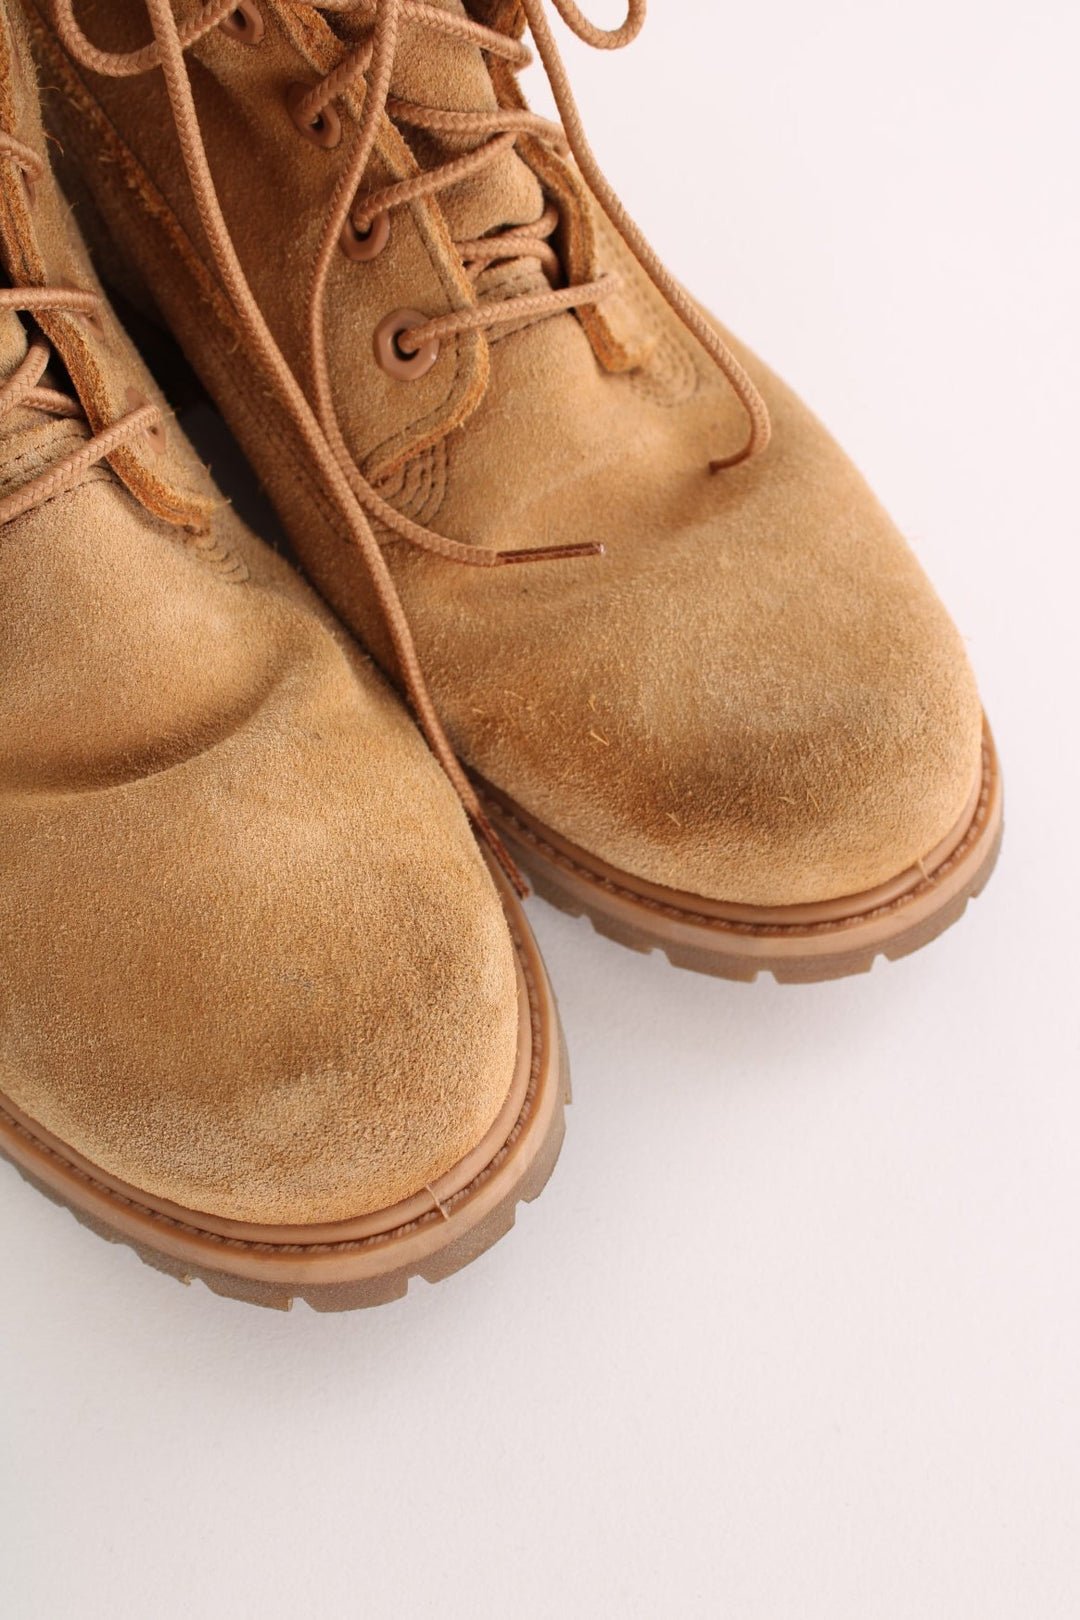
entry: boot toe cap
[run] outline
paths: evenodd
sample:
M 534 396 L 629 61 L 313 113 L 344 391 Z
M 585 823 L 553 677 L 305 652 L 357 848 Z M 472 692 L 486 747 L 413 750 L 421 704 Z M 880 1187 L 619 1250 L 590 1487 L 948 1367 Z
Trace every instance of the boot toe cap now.
M 317 698 L 329 713 L 299 712 L 292 682 L 270 693 L 245 725 L 196 758 L 120 789 L 33 801 L 15 833 L 22 857 L 10 921 L 23 946 L 0 995 L 0 1086 L 17 1106 L 88 1160 L 130 1186 L 197 1212 L 245 1222 L 304 1225 L 359 1217 L 397 1204 L 447 1172 L 483 1140 L 506 1101 L 515 1071 L 519 1036 L 515 950 L 500 899 L 457 800 L 397 702 L 374 683 L 356 712 L 337 713 L 332 673 L 323 669 Z

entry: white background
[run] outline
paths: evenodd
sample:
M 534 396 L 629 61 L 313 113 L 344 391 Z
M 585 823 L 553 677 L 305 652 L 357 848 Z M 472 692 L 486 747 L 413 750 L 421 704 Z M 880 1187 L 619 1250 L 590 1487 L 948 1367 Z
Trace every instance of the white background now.
M 1008 832 L 999 874 L 957 928 L 919 956 L 841 984 L 808 988 L 726 985 L 624 951 L 533 901 L 530 909 L 561 998 L 577 1087 L 565 1152 L 549 1188 L 505 1241 L 457 1277 L 378 1311 L 341 1317 L 261 1312 L 167 1280 L 93 1237 L 0 1166 L 0 1611 L 12 1620 L 127 1617 L 731 1617 L 740 1620 L 1074 1620 L 1080 1613 L 1080 1038 L 1078 1032 L 1077 696 L 1078 16 L 1073 0 L 823 0 L 746 5 L 656 0 L 644 39 L 620 56 L 567 51 L 597 149 L 624 195 L 680 275 L 796 385 L 843 439 L 900 521 L 967 635 L 1005 762 Z M 597 20 L 614 21 L 617 0 L 592 0 Z

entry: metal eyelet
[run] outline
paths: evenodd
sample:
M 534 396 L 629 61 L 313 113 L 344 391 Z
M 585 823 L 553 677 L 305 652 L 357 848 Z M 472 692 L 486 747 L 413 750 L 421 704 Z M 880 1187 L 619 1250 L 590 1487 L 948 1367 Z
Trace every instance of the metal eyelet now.
M 415 380 L 426 374 L 434 365 L 438 357 L 440 346 L 438 339 L 427 342 L 413 353 L 407 353 L 399 347 L 398 339 L 403 333 L 426 324 L 428 317 L 415 310 L 402 309 L 389 314 L 377 327 L 374 334 L 374 350 L 377 363 L 390 376 L 399 380 Z
M 351 217 L 347 217 L 340 235 L 340 247 L 349 259 L 357 261 L 370 261 L 379 255 L 387 245 L 390 235 L 390 217 L 388 212 L 384 211 L 374 216 L 365 232 L 361 233 L 356 230 Z
M 264 36 L 265 28 L 263 17 L 252 0 L 239 0 L 233 11 L 220 22 L 218 26 L 221 32 L 230 38 L 248 45 L 254 45 L 260 42 Z
M 286 103 L 295 126 L 303 136 L 317 146 L 324 148 L 334 148 L 340 141 L 342 131 L 340 117 L 332 103 L 325 105 L 313 123 L 298 115 L 300 104 L 310 93 L 310 88 L 300 84 L 292 84 L 286 93 Z
M 167 433 L 163 422 L 159 419 L 142 430 L 151 450 L 157 455 L 164 455 L 167 445 Z M 130 411 L 134 412 L 150 404 L 148 398 L 133 387 L 127 387 L 125 394 L 125 401 Z

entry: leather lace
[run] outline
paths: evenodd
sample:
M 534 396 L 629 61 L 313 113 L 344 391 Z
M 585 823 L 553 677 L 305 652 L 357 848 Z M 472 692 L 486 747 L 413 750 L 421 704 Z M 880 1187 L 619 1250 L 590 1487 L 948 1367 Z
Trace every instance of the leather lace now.
M 86 69 L 111 77 L 129 77 L 162 68 L 189 183 L 220 274 L 236 309 L 346 521 L 349 538 L 363 554 L 411 702 L 430 745 L 472 818 L 521 892 L 525 889 L 449 744 L 425 683 L 403 606 L 371 524 L 373 520 L 415 547 L 452 561 L 482 567 L 597 555 L 603 548 L 591 544 L 492 551 L 438 534 L 400 513 L 364 478 L 347 446 L 332 397 L 325 324 L 326 285 L 344 229 L 363 233 L 380 214 L 439 191 L 500 158 L 525 134 L 569 150 L 612 226 L 668 305 L 714 361 L 741 403 L 749 421 L 749 436 L 738 453 L 709 463 L 714 472 L 737 464 L 763 451 L 771 434 L 767 407 L 744 368 L 661 262 L 606 180 L 589 146 L 543 0 L 519 0 L 558 107 L 562 127 L 520 108 L 448 112 L 419 106 L 390 95 L 402 22 L 417 23 L 475 46 L 519 70 L 532 59 L 526 47 L 505 34 L 423 0 L 315 0 L 314 9 L 326 12 L 367 12 L 373 16 L 372 33 L 298 103 L 293 115 L 315 124 L 334 99 L 364 81 L 363 103 L 352 155 L 337 184 L 313 268 L 307 318 L 313 399 L 309 401 L 273 336 L 247 280 L 221 208 L 203 142 L 183 52 L 235 12 L 235 0 L 210 0 L 183 26 L 177 22 L 169 0 L 145 0 L 154 40 L 136 51 L 110 52 L 93 45 L 74 17 L 73 0 L 53 0 L 56 31 L 67 52 Z M 490 301 L 451 312 L 398 334 L 403 355 L 460 333 L 597 304 L 617 289 L 620 278 L 609 272 L 588 283 Z M 402 181 L 364 194 L 361 189 L 384 115 L 411 128 L 482 138 L 476 149 Z M 456 244 L 471 276 L 505 257 L 534 256 L 553 275 L 560 266 L 549 241 L 559 216 L 548 206 L 538 222 Z M 599 29 L 569 0 L 550 0 L 566 25 L 582 42 L 601 49 L 619 49 L 637 36 L 645 20 L 646 0 L 627 0 L 627 17 L 617 29 Z
M 12 521 L 82 482 L 91 467 L 160 421 L 161 411 L 149 402 L 129 412 L 109 428 L 93 436 L 65 458 L 0 501 L 0 527 Z M 26 354 L 12 375 L 0 386 L 0 421 L 18 408 L 36 409 L 61 418 L 80 418 L 84 415 L 77 399 L 42 383 L 51 358 L 50 346 L 38 335 L 30 338 Z M 70 311 L 93 316 L 103 304 L 99 294 L 70 287 L 46 287 L 0 288 L 0 310 L 32 314 L 43 311 Z M 8 133 L 0 131 L 0 157 L 16 165 L 32 188 L 43 176 L 43 164 L 37 153 Z

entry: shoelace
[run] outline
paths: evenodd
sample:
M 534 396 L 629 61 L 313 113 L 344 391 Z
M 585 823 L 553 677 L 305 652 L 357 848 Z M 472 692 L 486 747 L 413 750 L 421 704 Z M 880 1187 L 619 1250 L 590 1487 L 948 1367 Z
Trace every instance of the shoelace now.
M 129 412 L 106 430 L 95 435 L 48 470 L 0 501 L 0 527 L 7 524 L 57 495 L 78 486 L 92 466 L 110 455 L 121 445 L 158 425 L 162 416 L 157 406 L 146 403 Z M 26 355 L 9 378 L 0 387 L 0 419 L 19 408 L 37 409 L 62 418 L 82 418 L 83 412 L 77 400 L 41 383 L 51 358 L 50 346 L 38 335 L 30 339 Z M 102 304 L 98 294 L 66 287 L 34 288 L 0 288 L 0 310 L 32 314 L 39 311 L 68 310 L 93 316 Z M 23 174 L 31 188 L 42 178 L 43 164 L 34 151 L 6 132 L 0 132 L 0 158 L 12 162 Z
M 569 149 L 612 225 L 671 308 L 705 349 L 733 388 L 749 419 L 750 435 L 740 452 L 709 464 L 716 472 L 754 456 L 766 447 L 771 429 L 766 405 L 742 366 L 675 281 L 624 208 L 592 153 L 561 57 L 540 0 L 521 0 L 562 120 L 562 128 L 522 108 L 470 112 L 430 109 L 389 95 L 400 22 L 415 21 L 471 45 L 521 71 L 533 60 L 527 47 L 499 32 L 420 0 L 318 0 L 321 11 L 376 11 L 374 34 L 293 108 L 297 120 L 317 121 L 337 97 L 367 74 L 368 86 L 356 153 L 337 195 L 315 270 L 309 333 L 321 414 L 331 410 L 323 334 L 323 305 L 334 243 L 350 230 L 361 237 L 394 207 L 435 193 L 491 164 L 509 151 L 523 134 L 532 134 L 561 149 Z M 578 307 L 598 304 L 618 289 L 621 277 L 610 272 L 591 282 L 456 311 L 400 333 L 397 342 L 405 355 L 454 335 L 527 318 L 538 319 Z M 482 146 L 421 174 L 357 198 L 383 111 L 400 124 L 428 132 L 488 137 Z M 557 212 L 549 207 L 535 224 L 455 244 L 473 276 L 489 264 L 510 256 L 536 256 L 548 271 L 558 271 L 558 260 L 548 241 L 558 221 Z M 627 18 L 618 28 L 604 30 L 591 23 L 571 0 L 552 0 L 556 10 L 577 38 L 597 49 L 619 49 L 635 40 L 645 21 L 647 0 L 628 0 Z
M 333 402 L 326 347 L 325 294 L 330 268 L 344 230 L 362 231 L 382 213 L 441 188 L 496 159 L 525 132 L 566 145 L 613 227 L 669 306 L 715 362 L 746 411 L 751 431 L 741 451 L 709 464 L 715 473 L 762 452 L 771 434 L 767 407 L 745 370 L 662 264 L 615 194 L 591 151 L 542 0 L 520 0 L 553 92 L 563 129 L 521 109 L 448 114 L 402 102 L 389 95 L 401 24 L 405 17 L 464 39 L 520 68 L 530 59 L 527 49 L 499 32 L 420 0 L 317 0 L 315 10 L 374 12 L 373 35 L 311 89 L 301 104 L 302 114 L 315 122 L 341 93 L 365 76 L 366 88 L 353 155 L 336 188 L 313 271 L 309 308 L 309 340 L 313 399 L 310 403 L 274 338 L 247 281 L 220 205 L 201 133 L 183 52 L 237 11 L 236 0 L 211 0 L 181 28 L 168 0 L 145 0 L 154 40 L 135 52 L 107 52 L 94 45 L 75 20 L 72 0 L 53 0 L 56 31 L 67 52 L 87 70 L 111 77 L 129 77 L 162 68 L 182 155 L 202 226 L 230 298 L 345 519 L 350 539 L 363 554 L 417 720 L 467 810 L 520 893 L 526 890 L 447 739 L 426 685 L 403 607 L 371 521 L 425 551 L 472 567 L 596 556 L 603 548 L 592 544 L 491 551 L 437 534 L 400 513 L 363 478 L 347 446 Z M 357 200 L 384 114 L 433 132 L 447 128 L 490 137 L 476 151 Z M 530 316 L 539 318 L 599 301 L 615 290 L 618 279 L 607 274 L 592 283 L 473 306 L 398 333 L 397 344 L 403 356 L 441 338 Z M 503 257 L 513 245 L 550 265 L 555 258 L 547 240 L 556 220 L 548 210 L 535 225 L 458 245 L 468 263 L 478 267 Z M 635 38 L 645 20 L 646 0 L 630 0 L 623 25 L 606 31 L 592 24 L 571 0 L 551 0 L 563 21 L 580 40 L 597 48 L 618 49 Z

